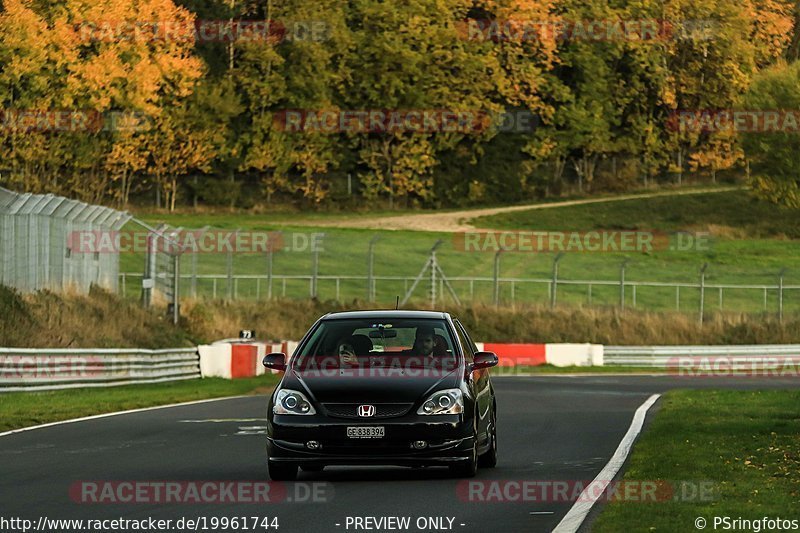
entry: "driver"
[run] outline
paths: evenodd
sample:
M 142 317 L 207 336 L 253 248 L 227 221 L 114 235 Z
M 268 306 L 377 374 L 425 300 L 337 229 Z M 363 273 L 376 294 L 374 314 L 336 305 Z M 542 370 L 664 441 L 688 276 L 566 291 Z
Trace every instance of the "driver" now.
M 436 343 L 434 328 L 430 326 L 420 326 L 416 329 L 414 345 L 408 353 L 414 355 L 426 357 L 433 357 Z
M 358 360 L 355 353 L 353 338 L 352 336 L 345 336 L 337 342 L 337 353 L 339 357 L 340 364 L 344 365 L 351 364 L 357 364 Z

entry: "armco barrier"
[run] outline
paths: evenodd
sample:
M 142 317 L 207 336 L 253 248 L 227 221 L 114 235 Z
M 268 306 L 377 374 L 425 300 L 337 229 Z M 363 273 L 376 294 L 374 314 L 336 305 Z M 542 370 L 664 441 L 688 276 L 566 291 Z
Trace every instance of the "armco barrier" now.
M 0 348 L 0 392 L 53 390 L 83 387 L 104 387 L 137 383 L 151 383 L 200 378 L 199 358 L 196 348 L 179 348 L 155 350 L 133 349 L 38 349 Z
M 604 360 L 606 365 L 660 368 L 665 368 L 677 365 L 678 359 L 690 357 L 699 358 L 729 358 L 733 360 L 749 361 L 766 358 L 796 357 L 800 356 L 800 345 L 730 345 L 708 346 L 604 346 Z

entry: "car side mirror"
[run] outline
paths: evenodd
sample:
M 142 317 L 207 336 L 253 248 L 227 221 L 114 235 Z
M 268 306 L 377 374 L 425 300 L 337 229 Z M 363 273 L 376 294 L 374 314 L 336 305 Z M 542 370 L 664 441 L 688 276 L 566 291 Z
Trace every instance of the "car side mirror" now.
M 264 357 L 262 362 L 263 366 L 269 369 L 281 371 L 286 371 L 286 355 L 283 353 L 270 353 Z
M 471 370 L 476 370 L 493 367 L 497 365 L 499 361 L 497 355 L 492 352 L 477 352 L 474 356 L 474 361 L 471 365 Z

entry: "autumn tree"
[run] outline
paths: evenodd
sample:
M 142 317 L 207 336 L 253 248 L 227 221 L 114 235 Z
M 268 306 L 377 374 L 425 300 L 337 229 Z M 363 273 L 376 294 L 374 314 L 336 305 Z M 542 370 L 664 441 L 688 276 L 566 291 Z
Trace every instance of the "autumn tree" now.
M 740 132 L 744 150 L 753 165 L 752 188 L 755 194 L 774 203 L 800 209 L 800 125 L 797 118 L 797 111 L 800 107 L 800 61 L 789 64 L 781 63 L 760 73 L 753 82 L 743 100 L 742 106 L 748 111 L 757 110 L 781 114 L 772 121 L 768 130 L 763 117 L 747 131 Z

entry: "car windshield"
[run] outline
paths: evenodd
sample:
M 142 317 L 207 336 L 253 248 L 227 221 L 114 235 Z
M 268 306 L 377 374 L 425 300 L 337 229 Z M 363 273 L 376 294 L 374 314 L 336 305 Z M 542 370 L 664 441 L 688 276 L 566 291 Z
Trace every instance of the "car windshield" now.
M 367 319 L 335 319 L 323 321 L 316 330 L 295 359 L 295 368 L 305 368 L 320 364 L 323 359 L 336 366 L 441 366 L 455 364 L 457 360 L 453 340 L 444 320 L 436 319 L 404 319 L 375 317 Z

